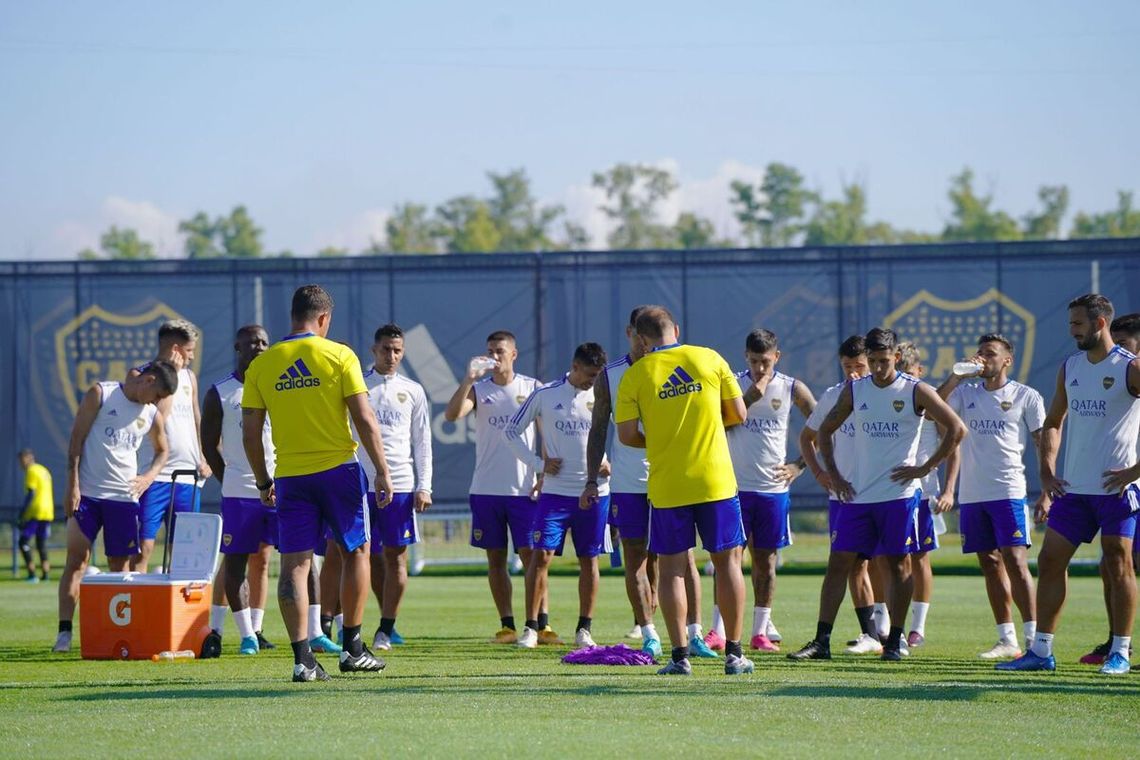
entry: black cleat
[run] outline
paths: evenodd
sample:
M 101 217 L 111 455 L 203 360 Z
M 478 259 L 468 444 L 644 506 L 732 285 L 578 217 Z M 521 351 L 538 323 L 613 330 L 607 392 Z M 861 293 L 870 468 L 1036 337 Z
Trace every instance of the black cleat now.
M 884 648 L 881 658 L 884 661 L 888 661 L 895 662 L 903 660 L 900 649 L 896 648 Z
M 326 672 L 320 664 L 314 661 L 314 666 L 310 668 L 302 664 L 295 664 L 292 679 L 293 682 L 303 682 L 326 681 L 330 680 L 330 676 Z
M 339 669 L 342 673 L 357 672 L 380 672 L 385 668 L 386 664 L 384 660 L 374 655 L 365 645 L 360 655 L 354 657 L 346 649 L 340 653 Z
M 255 632 L 258 643 L 260 649 L 275 649 L 276 645 L 266 639 L 261 631 Z
M 793 660 L 828 660 L 832 659 L 829 645 L 821 643 L 815 640 L 811 640 L 799 650 L 787 655 L 788 659 Z

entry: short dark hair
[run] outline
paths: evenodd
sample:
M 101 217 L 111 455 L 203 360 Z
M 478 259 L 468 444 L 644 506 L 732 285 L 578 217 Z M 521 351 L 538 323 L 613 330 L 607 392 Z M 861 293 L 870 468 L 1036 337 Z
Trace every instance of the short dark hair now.
M 1103 317 L 1107 322 L 1111 322 L 1113 318 L 1114 310 L 1112 303 L 1107 297 L 1099 294 L 1085 294 L 1071 301 L 1068 305 L 1068 309 L 1080 308 L 1084 308 L 1090 319 L 1094 320 Z
M 1110 328 L 1110 332 L 1122 332 L 1132 336 L 1136 336 L 1140 335 L 1140 313 L 1130 313 L 1132 314 L 1123 315 L 1112 320 Z
M 175 319 L 163 322 L 158 328 L 158 340 L 160 344 L 171 343 L 182 345 L 198 341 L 200 332 L 194 324 L 184 319 Z
M 507 330 L 496 330 L 487 336 L 486 342 L 489 343 L 493 342 L 506 341 L 511 343 L 517 345 L 517 340 L 515 335 L 511 332 Z
M 291 317 L 296 322 L 309 322 L 323 313 L 332 313 L 334 305 L 331 295 L 320 286 L 315 284 L 300 286 L 293 294 L 291 308 Z
M 665 336 L 665 331 L 669 325 L 675 325 L 675 321 L 670 311 L 662 306 L 653 305 L 645 307 L 643 311 L 637 317 L 634 325 L 636 333 L 649 339 L 659 339 Z
M 895 350 L 899 342 L 897 334 L 891 329 L 877 327 L 870 330 L 865 337 L 865 346 L 868 353 L 886 350 Z
M 776 335 L 772 332 L 763 328 L 759 328 L 750 332 L 746 338 L 745 345 L 746 351 L 758 354 L 764 354 L 774 350 L 778 350 L 778 343 Z
M 643 304 L 635 307 L 630 313 L 629 324 L 630 327 L 636 327 L 637 318 L 648 309 L 652 308 L 652 306 Z
M 864 337 L 861 335 L 851 335 L 840 344 L 838 351 L 839 356 L 846 358 L 855 358 L 867 355 L 867 350 Z
M 579 345 L 575 350 L 573 360 L 586 366 L 595 367 L 604 367 L 606 363 L 606 354 L 602 346 L 597 343 L 591 342 L 586 342 Z
M 983 335 L 979 338 L 977 343 L 979 347 L 986 343 L 995 342 L 1004 346 L 1011 355 L 1014 353 L 1014 348 L 1011 342 L 1003 335 L 999 333 L 988 333 Z
M 247 324 L 238 329 L 235 334 L 235 339 L 239 339 L 244 335 L 249 335 L 258 332 L 265 332 L 268 336 L 268 332 L 265 327 L 259 324 Z
M 157 360 L 149 363 L 142 369 L 140 376 L 150 375 L 155 377 L 155 382 L 164 397 L 171 395 L 178 389 L 179 382 L 178 371 L 174 365 L 168 361 L 162 360 Z
M 404 331 L 397 324 L 389 323 L 381 326 L 377 329 L 374 335 L 374 342 L 378 343 L 384 338 L 404 338 Z
M 34 453 L 32 449 L 28 448 L 21 448 L 18 453 L 18 458 L 30 457 L 34 458 Z

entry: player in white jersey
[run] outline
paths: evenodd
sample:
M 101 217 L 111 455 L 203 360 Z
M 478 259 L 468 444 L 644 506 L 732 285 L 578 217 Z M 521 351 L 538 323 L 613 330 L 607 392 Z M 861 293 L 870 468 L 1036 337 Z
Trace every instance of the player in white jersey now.
M 961 473 L 958 494 L 963 553 L 977 553 L 998 634 L 998 643 L 978 656 L 986 660 L 1020 656 L 1022 652 L 1012 620 L 1012 604 L 1016 604 L 1023 621 L 1023 633 L 1027 648 L 1036 633 L 1035 588 L 1028 564 L 1030 529 L 1026 499 L 1027 490 L 1023 460 L 1027 437 L 1038 447 L 1045 416 L 1044 400 L 1039 392 L 1008 377 L 1014 358 L 1013 345 L 999 333 L 980 336 L 976 355 L 970 360 L 981 367 L 977 374 L 962 376 L 952 373 L 937 391 L 963 420 L 971 433 L 960 446 Z M 952 494 L 956 483 L 948 473 L 945 492 Z
M 833 531 L 841 504 L 832 481 L 816 457 L 818 430 L 849 381 L 857 380 L 870 374 L 864 337 L 860 335 L 851 335 L 839 346 L 838 353 L 843 381 L 829 388 L 823 393 L 801 432 L 800 441 L 801 456 L 817 481 L 828 493 L 829 536 Z M 860 630 L 858 637 L 848 642 L 847 652 L 853 654 L 882 654 L 882 643 L 873 623 L 874 597 L 869 570 L 870 556 L 858 555 L 847 580 Z M 838 471 L 848 478 L 853 477 L 854 451 L 856 433 L 854 423 L 849 420 L 844 423 L 833 437 L 833 451 Z M 836 578 L 833 583 L 842 583 L 844 579 Z M 826 589 L 823 593 L 836 593 Z
M 1067 358 L 1059 371 L 1055 394 L 1044 423 L 1040 453 L 1042 495 L 1038 503 L 1039 514 L 1048 513 L 1047 531 L 1038 557 L 1037 632 L 1029 652 L 1015 660 L 995 666 L 1000 670 L 1056 670 L 1052 651 L 1053 635 L 1066 598 L 1068 565 L 1078 545 L 1092 541 L 1099 531 L 1105 571 L 1111 591 L 1112 647 L 1099 672 L 1112 676 L 1130 671 L 1129 653 L 1137 593 L 1132 554 L 1137 515 L 1140 508 L 1136 482 L 1140 477 L 1136 446 L 1140 431 L 1140 362 L 1135 355 L 1113 344 L 1110 329 L 1114 309 L 1107 297 L 1090 293 L 1069 303 L 1069 327 L 1079 350 Z M 1066 452 L 1063 479 L 1057 474 L 1056 460 L 1066 416 Z
M 587 483 L 587 446 L 594 404 L 593 384 L 607 363 L 604 350 L 597 343 L 583 343 L 576 348 L 569 372 L 563 378 L 536 389 L 503 430 L 507 443 L 518 458 L 540 473 L 540 493 L 531 535 L 533 549 L 526 576 L 526 613 L 525 628 L 517 643 L 519 647 L 532 648 L 538 645 L 538 613 L 546 594 L 548 570 L 554 555 L 564 545 L 567 532 L 571 532 L 580 567 L 579 588 L 579 612 L 575 642 L 578 648 L 594 645 L 591 628 L 599 581 L 598 555 L 603 551 L 609 505 L 609 462 L 603 462 L 597 480 L 598 496 L 583 508 L 578 501 Z M 542 420 L 543 456 L 537 456 L 523 435 L 538 420 Z
M 965 426 L 932 388 L 896 370 L 898 338 L 893 331 L 876 327 L 865 336 L 871 375 L 848 384 L 818 430 L 818 450 L 842 504 L 836 520 L 815 638 L 788 658 L 795 660 L 830 659 L 830 634 L 843 594 L 844 584 L 860 554 L 886 554 L 890 572 L 889 609 L 893 622 L 881 657 L 888 661 L 900 661 L 903 630 L 897 623 L 904 620 L 912 589 L 907 555 L 916 549 L 916 515 L 921 493 L 918 482 L 942 462 L 966 434 Z M 833 437 L 849 417 L 855 422 L 856 444 L 852 482 L 839 472 L 834 456 Z M 916 458 L 924 414 L 946 429 L 935 455 L 921 463 Z
M 807 468 L 803 459 L 786 462 L 791 409 L 793 404 L 807 420 L 817 403 L 805 383 L 775 370 L 781 355 L 776 334 L 761 327 L 750 332 L 745 341 L 745 358 L 750 368 L 736 374 L 748 412 L 745 422 L 728 430 L 728 444 L 737 481 L 744 528 L 752 558 L 752 582 L 754 594 L 754 619 L 750 644 L 754 651 L 778 652 L 780 647 L 767 636 L 774 596 L 778 551 L 791 544 L 789 486 Z
M 276 648 L 261 633 L 268 592 L 268 571 L 272 550 L 277 544 L 277 517 L 275 508 L 261 503 L 254 476 L 248 463 L 242 442 L 242 420 L 241 405 L 245 372 L 252 360 L 269 348 L 269 336 L 261 325 L 245 325 L 235 335 L 236 366 L 235 371 L 210 387 L 204 398 L 201 423 L 203 456 L 222 487 L 221 509 L 223 521 L 222 552 L 224 556 L 224 588 L 240 638 L 239 652 L 244 655 L 256 654 L 262 649 Z M 268 473 L 273 476 L 274 452 L 268 418 L 262 428 Z
M 488 565 L 488 582 L 500 619 L 500 628 L 491 640 L 495 643 L 512 644 L 517 642 L 517 632 L 512 603 L 512 585 L 508 568 L 508 536 L 524 567 L 529 566 L 532 545 L 531 528 L 535 508 L 531 497 L 535 484 L 535 474 L 526 463 L 520 462 L 508 447 L 501 431 L 540 383 L 531 377 L 515 372 L 514 367 L 518 357 L 516 337 L 508 331 L 498 329 L 487 337 L 485 355 L 472 358 L 467 374 L 451 398 L 445 411 L 445 419 L 454 422 L 473 412 L 476 456 L 469 497 L 472 520 L 471 546 L 486 550 Z M 562 642 L 549 626 L 545 598 L 538 620 L 540 644 L 557 644 Z M 534 450 L 535 438 L 532 431 L 524 433 L 525 442 Z M 489 360 L 494 360 L 494 367 L 479 366 Z
M 408 583 L 407 564 L 407 548 L 419 540 L 415 515 L 426 511 L 432 505 L 432 447 L 430 409 L 425 391 L 420 384 L 398 373 L 404 354 L 404 332 L 397 324 L 386 324 L 376 330 L 372 349 L 375 364 L 364 376 L 370 406 L 374 412 L 381 430 L 384 450 L 394 491 L 391 503 L 381 509 L 376 506 L 375 473 L 368 462 L 363 466 L 370 485 L 368 495 L 371 529 L 371 574 L 372 588 L 381 609 L 380 623 L 374 635 L 373 648 L 388 651 L 394 643 L 403 642 L 395 634 L 396 619 Z
M 123 572 L 139 544 L 139 496 L 154 480 L 163 466 L 167 452 L 162 416 L 154 404 L 176 392 L 178 379 L 176 368 L 167 361 L 155 361 L 141 372 L 130 376 L 122 383 L 97 382 L 85 395 L 78 409 L 70 437 L 68 452 L 68 471 L 64 503 L 67 520 L 67 557 L 58 592 L 59 628 L 52 652 L 67 653 L 71 647 L 73 618 L 82 579 L 90 559 L 91 548 L 98 533 L 103 530 L 104 550 L 110 571 Z M 155 456 L 140 475 L 137 454 L 142 440 L 150 437 Z
M 158 360 L 168 361 L 178 367 L 179 385 L 177 392 L 159 405 L 165 421 L 169 453 L 165 465 L 154 482 L 140 498 L 141 541 L 140 550 L 131 561 L 131 571 L 146 572 L 159 528 L 164 524 L 173 488 L 175 512 L 198 512 L 200 493 L 193 482 L 172 484 L 171 477 L 175 470 L 197 470 L 201 478 L 208 478 L 211 473 L 201 454 L 200 439 L 200 413 L 197 378 L 189 367 L 194 358 L 200 334 L 196 326 L 184 320 L 172 320 L 163 323 L 158 330 Z M 226 610 L 223 596 L 222 579 L 216 578 L 215 600 L 211 615 L 211 627 L 220 634 Z M 152 460 L 153 452 L 145 440 L 139 452 L 139 462 L 144 464 Z

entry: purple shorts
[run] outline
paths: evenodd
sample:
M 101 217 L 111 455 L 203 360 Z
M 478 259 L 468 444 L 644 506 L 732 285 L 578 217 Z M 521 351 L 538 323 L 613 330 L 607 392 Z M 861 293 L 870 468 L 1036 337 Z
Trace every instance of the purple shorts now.
M 531 534 L 536 514 L 536 503 L 526 496 L 469 494 L 469 501 L 472 517 L 470 545 L 481 549 L 507 549 L 509 529 L 511 543 L 515 549 L 532 549 L 533 541 Z
M 376 495 L 373 491 L 367 495 L 371 524 L 371 553 L 378 554 L 384 546 L 407 546 L 419 542 L 417 523 L 414 510 L 414 493 L 395 493 L 390 504 L 383 509 L 377 508 Z
M 276 545 L 278 538 L 278 522 L 276 509 L 262 504 L 259 498 L 223 497 L 221 501 L 221 510 L 223 521 L 223 531 L 221 549 L 222 554 L 253 554 L 258 552 L 262 544 Z
M 1091 542 L 1098 531 L 1104 536 L 1119 536 L 1134 537 L 1136 533 L 1137 513 L 1140 508 L 1140 489 L 1135 485 L 1130 485 L 1122 496 L 1115 494 L 1092 495 L 1068 493 L 1056 500 L 1053 504 L 1049 514 L 1047 525 L 1075 545 Z
M 671 508 L 652 508 L 650 522 L 649 551 L 659 555 L 679 554 L 695 547 L 698 531 L 704 550 L 715 553 L 742 546 L 746 543 L 739 499 L 735 496 L 729 499 Z
M 963 553 L 989 552 L 1000 547 L 1031 546 L 1026 500 L 1022 498 L 960 504 L 959 528 L 963 544 L 962 549 Z
M 549 551 L 558 551 L 562 547 L 567 531 L 571 532 L 576 556 L 581 557 L 595 557 L 602 553 L 607 525 L 610 496 L 600 496 L 596 503 L 585 509 L 580 508 L 578 497 L 547 494 L 541 494 L 537 503 L 537 512 L 531 536 L 534 548 Z
M 154 481 L 140 497 L 140 531 L 142 540 L 155 540 L 160 527 L 164 524 L 167 510 L 170 504 L 172 486 L 174 491 L 174 512 L 200 512 L 200 490 L 194 484 L 181 482 L 173 483 L 167 480 L 162 482 Z
M 832 534 L 831 548 L 832 552 L 850 552 L 870 556 L 881 554 L 900 555 L 917 551 L 918 543 L 916 516 L 921 498 L 921 492 L 917 490 L 911 498 L 874 503 L 843 503 L 838 509 Z
M 27 546 L 33 539 L 42 542 L 46 541 L 50 536 L 51 520 L 29 520 L 21 524 L 20 528 L 19 543 L 22 546 Z
M 335 540 L 333 535 L 330 529 L 325 528 L 324 533 L 318 540 L 313 549 L 314 556 L 324 557 L 326 556 L 328 544 L 329 541 Z
M 100 530 L 103 529 L 104 554 L 108 557 L 128 557 L 139 553 L 139 527 L 140 505 L 135 502 L 101 499 L 81 496 L 79 505 L 74 516 L 85 537 L 93 544 Z
M 626 540 L 646 540 L 649 532 L 650 507 L 647 494 L 639 493 L 611 493 L 610 498 L 610 513 L 609 524 L 617 528 L 621 539 Z
M 915 552 L 926 552 L 936 550 L 940 548 L 938 537 L 936 533 L 929 500 L 924 498 L 920 502 L 916 516 L 916 520 L 918 540 L 918 547 Z
M 750 547 L 765 550 L 777 550 L 791 545 L 790 516 L 790 498 L 788 492 L 778 493 L 763 493 L 743 491 L 738 495 L 746 538 Z
M 282 553 L 311 552 L 325 536 L 325 528 L 329 529 L 340 546 L 347 552 L 353 552 L 369 540 L 369 517 L 365 498 L 366 486 L 362 468 L 357 462 L 351 462 L 314 474 L 280 477 L 275 479 L 279 533 L 278 549 Z

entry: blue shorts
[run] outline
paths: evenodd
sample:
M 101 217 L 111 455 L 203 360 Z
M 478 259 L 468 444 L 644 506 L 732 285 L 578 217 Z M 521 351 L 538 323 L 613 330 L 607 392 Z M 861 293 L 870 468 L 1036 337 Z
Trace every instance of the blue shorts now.
M 650 506 L 647 495 L 643 493 L 610 493 L 610 511 L 609 524 L 617 528 L 621 539 L 626 540 L 646 540 L 649 534 Z
M 1098 531 L 1104 536 L 1121 536 L 1132 537 L 1136 535 L 1137 512 L 1140 508 L 1140 489 L 1135 485 L 1129 485 L 1123 496 L 1116 494 L 1091 495 L 1068 493 L 1055 500 L 1049 514 L 1047 525 L 1075 545 L 1091 542 Z
M 608 495 L 599 497 L 597 502 L 585 509 L 580 508 L 578 497 L 547 494 L 541 494 L 537 503 L 537 515 L 532 532 L 533 548 L 548 551 L 559 551 L 569 529 L 577 557 L 595 557 L 603 553 L 610 499 Z
M 920 502 L 916 516 L 916 520 L 918 540 L 918 547 L 915 552 L 926 552 L 936 550 L 940 547 L 934 524 L 934 516 L 931 511 L 929 499 L 923 498 Z
M 172 486 L 174 490 L 174 512 L 200 512 L 200 490 L 194 484 L 178 482 L 173 484 L 167 480 L 153 482 L 142 495 L 139 500 L 141 525 L 140 530 L 142 540 L 154 540 L 165 521 L 166 512 L 170 504 Z
M 100 530 L 103 530 L 104 554 L 108 557 L 127 557 L 138 554 L 140 541 L 139 530 L 140 505 L 136 502 L 82 497 L 74 516 L 81 530 L 87 539 L 93 544 Z
M 526 496 L 469 494 L 469 501 L 472 517 L 470 545 L 481 549 L 507 549 L 509 528 L 511 542 L 515 549 L 529 549 L 533 547 L 532 531 L 536 514 L 536 503 Z
M 375 492 L 369 492 L 367 496 L 371 525 L 371 553 L 378 554 L 384 546 L 407 546 L 419 542 L 417 523 L 414 510 L 414 493 L 395 493 L 390 504 L 380 510 L 377 505 Z
M 962 553 L 988 552 L 999 548 L 1031 545 L 1029 529 L 1028 510 L 1025 498 L 960 504 L 959 528 L 962 539 Z
M 650 522 L 649 551 L 659 555 L 679 554 L 695 547 L 698 531 L 705 551 L 716 553 L 746 544 L 739 500 L 734 496 L 728 499 L 687 506 L 667 508 L 652 508 Z
M 47 540 L 50 536 L 51 520 L 28 520 L 20 525 L 20 531 L 19 542 L 21 546 L 25 546 L 34 539 L 42 542 Z
M 336 541 L 346 552 L 352 552 L 370 540 L 369 517 L 366 501 L 366 484 L 361 466 L 354 461 L 317 473 L 295 476 L 284 476 L 275 479 L 279 532 L 278 548 L 281 553 L 292 553 L 313 551 L 319 541 L 323 541 L 327 529 L 331 530 Z
M 917 551 L 918 543 L 916 516 L 921 498 L 921 491 L 916 490 L 913 497 L 874 503 L 843 503 L 838 510 L 832 535 L 831 548 L 832 552 L 850 552 L 870 556 L 882 554 L 899 555 Z
M 223 522 L 223 531 L 221 549 L 222 554 L 256 554 L 262 545 L 276 545 L 278 540 L 278 525 L 276 509 L 262 504 L 259 498 L 223 497 L 221 501 L 221 510 Z
M 790 497 L 788 492 L 778 493 L 763 493 L 743 491 L 738 495 L 746 538 L 749 546 L 755 549 L 777 550 L 791 545 L 790 516 Z

